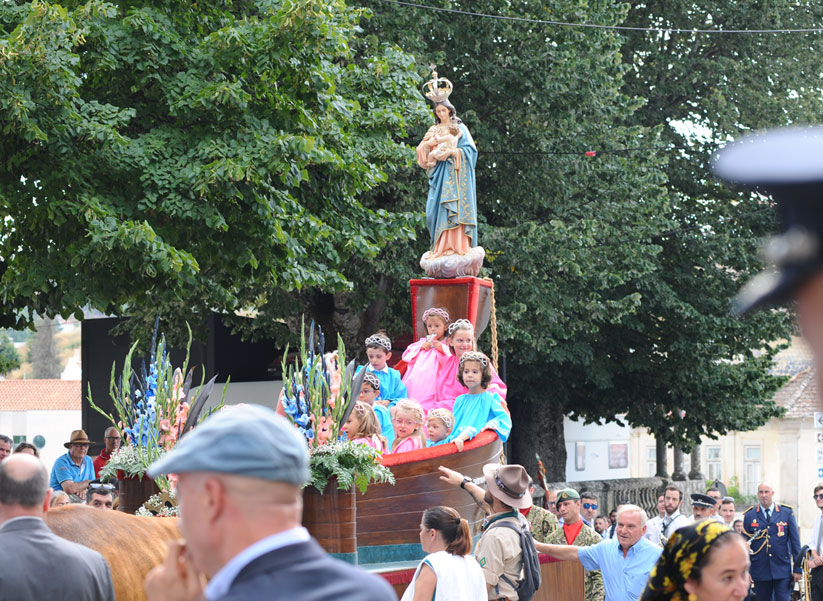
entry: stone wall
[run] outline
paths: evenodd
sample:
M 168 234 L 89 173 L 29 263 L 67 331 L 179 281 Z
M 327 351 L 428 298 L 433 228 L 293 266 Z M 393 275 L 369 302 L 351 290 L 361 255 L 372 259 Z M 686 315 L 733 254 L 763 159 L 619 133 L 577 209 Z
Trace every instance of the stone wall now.
M 598 514 L 606 515 L 619 504 L 629 503 L 638 505 L 646 510 L 650 517 L 657 515 L 656 505 L 657 497 L 672 481 L 664 478 L 632 478 L 625 479 L 582 481 L 570 483 L 560 482 L 547 483 L 550 489 L 557 490 L 564 488 L 572 488 L 579 492 L 586 491 L 594 493 L 598 500 Z M 673 482 L 683 491 L 683 503 L 681 507 L 681 513 L 691 517 L 690 493 L 705 492 L 705 480 L 690 480 Z M 534 497 L 536 505 L 541 505 L 543 493 L 542 489 L 536 488 Z

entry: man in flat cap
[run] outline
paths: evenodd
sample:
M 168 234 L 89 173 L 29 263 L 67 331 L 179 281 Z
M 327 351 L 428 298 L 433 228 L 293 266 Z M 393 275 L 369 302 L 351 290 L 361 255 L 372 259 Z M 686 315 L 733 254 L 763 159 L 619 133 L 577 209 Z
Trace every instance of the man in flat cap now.
M 802 334 L 814 352 L 818 379 L 823 383 L 823 244 L 823 126 L 779 129 L 751 135 L 729 145 L 718 153 L 714 165 L 715 173 L 725 179 L 755 189 L 761 194 L 770 196 L 775 201 L 781 220 L 781 233 L 768 242 L 765 255 L 772 266 L 748 283 L 737 296 L 734 309 L 740 314 L 794 299 L 797 320 Z M 758 601 L 788 601 L 793 581 L 799 578 L 799 562 L 792 568 L 799 544 L 791 508 L 772 502 L 773 489 L 765 482 L 758 486 L 759 504 L 745 511 L 743 530 L 749 541 L 752 557 L 751 572 Z
M 182 438 L 177 447 L 150 467 L 149 476 L 172 473 L 178 474 L 177 492 L 180 503 L 180 528 L 185 541 L 170 544 L 165 562 L 151 571 L 145 580 L 148 601 L 193 601 L 205 598 L 209 601 L 254 601 L 273 597 L 306 601 L 341 599 L 360 601 L 382 601 L 397 598 L 386 580 L 328 556 L 301 525 L 302 509 L 302 487 L 309 475 L 309 459 L 305 441 L 288 420 L 261 406 L 245 405 L 224 409 Z M 203 589 L 204 576 L 210 579 Z
M 574 489 L 561 489 L 557 495 L 557 505 L 558 511 L 563 520 L 563 524 L 561 528 L 549 534 L 544 542 L 549 544 L 562 545 L 572 545 L 580 547 L 595 545 L 604 541 L 600 535 L 583 522 L 581 515 L 581 496 Z M 605 591 L 602 576 L 599 570 L 586 571 L 584 579 L 585 601 L 603 601 L 605 597 Z

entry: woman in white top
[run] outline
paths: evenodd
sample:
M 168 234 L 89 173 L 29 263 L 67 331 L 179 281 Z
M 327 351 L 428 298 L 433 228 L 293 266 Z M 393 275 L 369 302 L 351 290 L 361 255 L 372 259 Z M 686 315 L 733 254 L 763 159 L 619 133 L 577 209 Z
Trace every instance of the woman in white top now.
M 472 541 L 467 520 L 461 518 L 457 511 L 450 507 L 438 506 L 425 510 L 420 527 L 420 539 L 423 550 L 428 554 L 417 568 L 413 579 L 400 601 L 486 601 L 488 597 L 485 580 L 480 566 L 472 555 Z

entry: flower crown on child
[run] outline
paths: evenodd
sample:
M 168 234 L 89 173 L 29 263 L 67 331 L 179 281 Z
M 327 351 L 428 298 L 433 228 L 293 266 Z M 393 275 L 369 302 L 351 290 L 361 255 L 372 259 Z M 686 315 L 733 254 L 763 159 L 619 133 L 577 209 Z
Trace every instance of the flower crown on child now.
M 480 363 L 485 369 L 489 364 L 489 360 L 487 356 L 481 352 L 477 351 L 465 351 L 461 357 L 459 363 L 461 367 L 466 361 L 475 361 Z
M 454 417 L 451 411 L 447 409 L 443 408 L 433 408 L 428 413 L 427 419 L 435 418 L 439 419 L 443 422 L 447 429 L 452 429 L 454 425 Z
M 443 308 L 433 307 L 428 309 L 423 313 L 422 320 L 425 323 L 430 316 L 437 316 L 444 320 L 445 324 L 449 324 L 450 320 L 449 313 Z
M 386 336 L 382 334 L 375 334 L 365 339 L 365 347 L 375 346 L 383 348 L 388 352 L 390 352 L 392 347 L 390 339 Z
M 455 331 L 464 329 L 474 331 L 474 326 L 469 320 L 465 319 L 458 319 L 449 325 L 448 332 L 450 337 Z
M 420 425 L 424 424 L 424 413 L 422 408 L 417 401 L 410 399 L 399 399 L 395 406 L 395 414 L 402 412 L 406 413 L 413 417 L 414 423 Z
M 378 377 L 370 373 L 366 372 L 363 379 L 363 384 L 369 383 L 375 391 L 379 391 L 380 387 L 380 383 Z

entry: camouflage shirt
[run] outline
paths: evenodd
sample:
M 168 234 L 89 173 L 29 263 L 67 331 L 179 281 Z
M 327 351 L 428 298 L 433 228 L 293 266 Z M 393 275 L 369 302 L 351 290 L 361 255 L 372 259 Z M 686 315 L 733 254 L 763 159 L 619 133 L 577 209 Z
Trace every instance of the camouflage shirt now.
M 530 510 L 526 518 L 530 526 L 533 537 L 536 541 L 544 543 L 548 542 L 547 537 L 559 528 L 558 518 L 547 509 L 533 505 Z
M 587 571 L 584 578 L 585 596 L 585 601 L 604 601 L 605 595 L 605 590 L 601 572 L 598 570 Z M 589 546 L 597 544 L 603 541 L 602 537 L 594 530 L 584 523 L 579 533 L 573 542 L 574 546 Z M 550 534 L 545 542 L 549 544 L 567 544 L 564 529 L 560 527 Z

